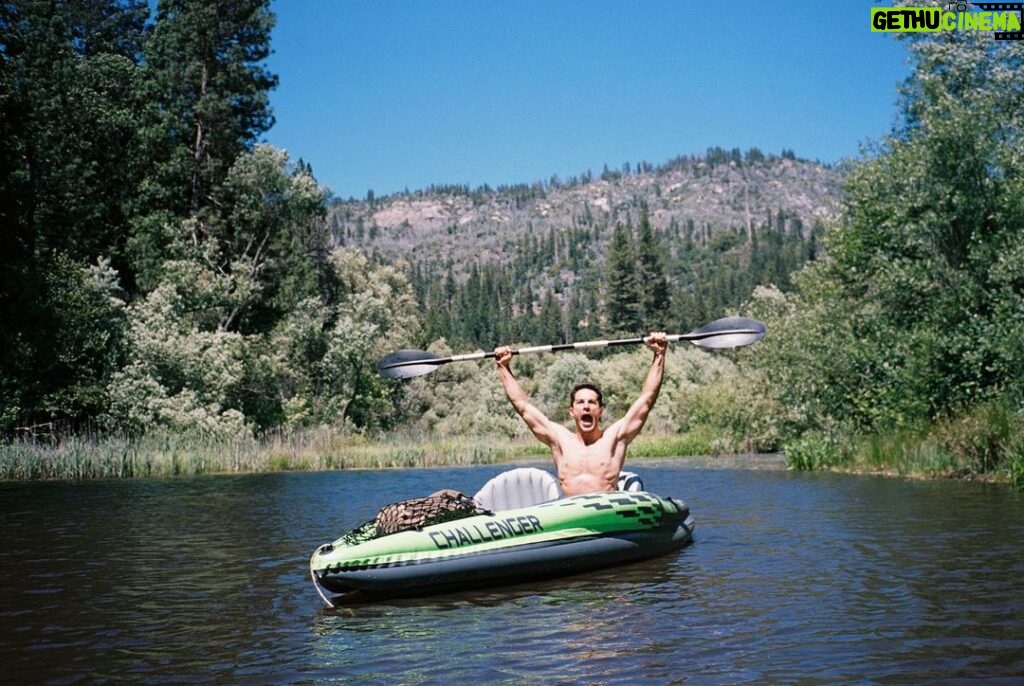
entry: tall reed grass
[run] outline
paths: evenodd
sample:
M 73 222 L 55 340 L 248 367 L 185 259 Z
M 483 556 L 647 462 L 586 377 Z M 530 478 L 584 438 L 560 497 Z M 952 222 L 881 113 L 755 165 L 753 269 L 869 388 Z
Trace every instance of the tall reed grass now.
M 54 441 L 17 440 L 0 446 L 0 480 L 34 480 L 120 478 L 281 471 L 302 471 L 359 468 L 423 467 L 449 465 L 490 464 L 546 453 L 535 441 L 511 443 L 488 438 L 457 437 L 385 436 L 373 441 L 361 435 L 347 435 L 327 428 L 286 434 L 274 434 L 261 439 L 228 440 L 169 434 L 149 435 L 134 439 L 122 437 L 72 436 Z
M 509 440 L 485 436 L 475 437 L 460 436 L 446 437 L 414 433 L 389 434 L 371 438 L 358 434 L 347 434 L 325 428 L 286 433 L 273 433 L 260 439 L 228 440 L 176 434 L 154 434 L 132 439 L 124 437 L 74 436 L 52 441 L 17 440 L 0 446 L 0 480 L 39 480 L 156 477 L 221 473 L 249 473 L 283 471 L 309 471 L 362 468 L 402 468 L 503 463 L 524 459 L 551 459 L 548 450 L 530 436 Z M 693 431 L 682 434 L 642 434 L 630 448 L 630 459 L 712 454 L 725 451 L 713 432 Z

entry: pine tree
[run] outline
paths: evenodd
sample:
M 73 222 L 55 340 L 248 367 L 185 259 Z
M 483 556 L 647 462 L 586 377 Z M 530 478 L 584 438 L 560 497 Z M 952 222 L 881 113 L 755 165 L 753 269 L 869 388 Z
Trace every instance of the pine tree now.
M 608 247 L 606 271 L 606 330 L 611 333 L 637 333 L 643 329 L 644 312 L 640 282 L 634 248 L 630 231 L 625 225 L 618 223 Z
M 252 148 L 259 136 L 273 125 L 267 92 L 277 85 L 277 77 L 269 73 L 262 62 L 270 55 L 269 39 L 274 20 L 267 0 L 235 0 L 213 3 L 202 0 L 159 0 L 155 25 L 144 47 L 145 69 L 141 100 L 144 105 L 143 154 L 138 175 L 143 178 L 137 203 L 139 214 L 130 243 L 144 284 L 152 284 L 167 249 L 180 236 L 168 235 L 168 228 L 184 217 L 200 217 L 211 205 L 212 196 L 240 154 Z
M 560 306 L 551 291 L 547 291 L 541 308 L 538 325 L 538 341 L 549 344 L 567 343 L 563 323 L 563 314 Z
M 669 322 L 669 311 L 671 297 L 666 273 L 664 249 L 650 222 L 647 206 L 642 209 L 637 241 L 637 268 L 642 291 L 642 301 L 645 330 L 663 330 Z

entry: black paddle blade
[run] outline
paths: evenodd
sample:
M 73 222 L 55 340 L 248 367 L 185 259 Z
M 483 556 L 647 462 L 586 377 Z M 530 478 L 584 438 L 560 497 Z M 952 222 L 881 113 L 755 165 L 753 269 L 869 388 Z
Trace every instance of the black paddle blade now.
M 403 349 L 390 354 L 378 360 L 376 364 L 378 373 L 382 378 L 396 379 L 413 378 L 433 372 L 441 365 L 449 361 L 449 358 L 443 358 L 426 351 L 421 350 Z
M 682 336 L 683 339 L 688 340 L 701 347 L 708 348 L 730 348 L 746 346 L 762 339 L 766 332 L 766 326 L 763 322 L 753 319 L 742 317 L 727 317 L 709 323 Z

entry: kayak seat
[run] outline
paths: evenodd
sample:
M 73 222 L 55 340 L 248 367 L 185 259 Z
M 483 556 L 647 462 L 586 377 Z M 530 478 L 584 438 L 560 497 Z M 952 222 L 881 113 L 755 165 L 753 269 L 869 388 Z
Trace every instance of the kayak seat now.
M 626 471 L 620 471 L 618 481 L 618 491 L 636 492 L 643 491 L 644 487 L 642 480 L 638 474 Z
M 527 468 L 517 468 L 503 472 L 489 480 L 473 498 L 482 507 L 493 512 L 531 506 L 557 499 L 563 496 L 557 478 L 545 470 L 531 467 Z
M 561 498 L 563 494 L 556 478 L 544 469 L 531 468 L 517 468 L 503 472 L 489 480 L 475 495 L 474 499 L 480 507 L 493 512 L 531 506 Z M 642 479 L 634 472 L 622 471 L 618 477 L 618 491 L 636 492 L 644 490 Z

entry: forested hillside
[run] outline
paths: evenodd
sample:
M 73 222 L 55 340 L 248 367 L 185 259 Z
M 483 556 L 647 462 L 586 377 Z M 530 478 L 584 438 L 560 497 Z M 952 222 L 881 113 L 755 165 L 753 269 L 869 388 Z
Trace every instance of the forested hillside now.
M 425 344 L 437 338 L 472 346 L 494 347 L 499 341 L 524 340 L 564 342 L 588 335 L 659 328 L 684 329 L 742 305 L 757 284 L 774 284 L 788 291 L 791 273 L 818 254 L 825 223 L 837 212 L 842 173 L 825 165 L 797 159 L 791 150 L 778 155 L 711 148 L 705 155 L 680 157 L 656 167 L 648 163 L 567 179 L 496 188 L 437 187 L 381 198 L 333 202 L 327 217 L 335 243 L 364 251 L 378 261 L 400 264 L 410 275 L 417 298 L 426 316 L 420 340 Z

